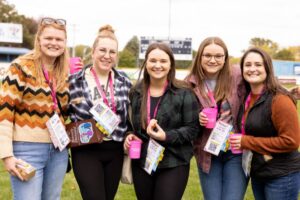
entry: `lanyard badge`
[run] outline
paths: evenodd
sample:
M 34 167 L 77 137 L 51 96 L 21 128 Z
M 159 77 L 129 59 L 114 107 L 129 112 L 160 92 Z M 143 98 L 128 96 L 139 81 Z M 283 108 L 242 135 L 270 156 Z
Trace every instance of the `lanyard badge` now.
M 61 151 L 69 144 L 70 140 L 65 129 L 65 127 L 61 121 L 57 113 L 55 113 L 46 123 L 46 125 L 50 133 L 50 137 L 52 141 L 53 145 Z
M 149 143 L 147 150 L 146 162 L 145 163 L 144 169 L 147 173 L 151 175 L 153 171 L 154 172 L 155 172 L 159 163 L 163 158 L 164 154 L 163 155 L 165 148 L 154 140 L 150 138 Z
M 98 122 L 100 126 L 99 128 L 102 133 L 109 135 L 111 135 L 113 132 L 117 127 L 120 122 L 120 119 L 104 102 L 100 101 L 90 109 L 90 113 L 93 115 L 94 119 Z
M 108 81 L 110 92 L 111 105 L 110 107 L 109 102 L 106 95 L 101 86 L 100 80 L 99 80 L 95 71 L 92 67 L 91 70 L 97 86 L 97 88 L 100 93 L 103 100 L 96 103 L 90 110 L 90 112 L 93 116 L 96 121 L 97 121 L 98 125 L 97 125 L 101 132 L 107 135 L 111 135 L 113 132 L 117 127 L 120 122 L 120 120 L 117 114 L 116 113 L 116 105 L 114 95 L 113 81 L 112 77 L 111 72 L 109 72 Z
M 65 127 L 61 121 L 57 113 L 55 111 L 55 113 L 46 123 L 46 125 L 50 133 L 50 137 L 55 148 L 59 148 L 60 152 L 61 151 L 68 145 L 70 141 L 65 129 Z M 51 93 L 52 99 L 54 103 L 53 109 L 54 111 L 56 110 L 58 106 L 58 102 L 56 96 L 56 89 L 55 80 L 51 83 L 49 74 L 47 70 L 45 69 L 43 65 L 42 64 L 43 73 L 47 83 L 49 86 L 51 90 Z
M 103 99 L 103 101 L 109 108 L 110 106 L 108 100 L 105 93 L 102 88 L 101 85 L 100 80 L 98 78 L 96 73 L 94 69 L 92 67 L 91 71 L 95 80 L 97 87 L 97 88 L 101 95 Z M 116 112 L 116 105 L 114 97 L 114 93 L 113 82 L 111 72 L 109 72 L 109 77 L 108 77 L 110 93 L 111 102 L 112 106 L 111 104 L 111 108 L 115 114 Z

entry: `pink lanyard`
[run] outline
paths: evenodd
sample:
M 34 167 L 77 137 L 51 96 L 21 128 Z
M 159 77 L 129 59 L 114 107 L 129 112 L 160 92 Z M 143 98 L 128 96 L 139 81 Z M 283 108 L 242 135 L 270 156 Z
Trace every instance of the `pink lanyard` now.
M 48 71 L 44 68 L 44 65 L 42 65 L 43 73 L 46 80 L 46 82 L 49 86 L 51 90 L 51 94 L 54 104 L 53 109 L 56 110 L 57 108 L 58 103 L 57 101 L 56 94 L 56 90 L 55 79 L 53 78 L 54 79 L 52 84 L 50 81 L 50 79 Z
M 207 85 L 206 83 L 207 91 L 209 92 L 207 93 L 209 98 L 210 98 L 211 102 L 214 104 L 214 108 L 217 108 L 217 104 L 215 100 L 213 92 L 211 91 Z
M 150 95 L 151 97 L 150 92 L 150 88 L 149 86 L 147 93 L 147 124 L 149 124 L 151 116 L 150 118 Z M 160 104 L 161 99 L 163 95 L 159 98 L 159 99 L 157 104 L 154 110 L 153 118 L 156 118 L 157 113 L 159 104 Z M 164 90 L 163 94 L 165 93 L 168 83 L 168 81 L 166 81 L 164 86 Z
M 250 104 L 252 93 L 250 92 L 246 99 L 245 104 L 243 117 L 242 115 L 241 128 L 242 135 L 245 135 L 245 123 L 246 117 L 245 119 L 245 114 L 250 105 Z M 256 100 L 260 98 L 259 97 L 262 95 L 260 94 L 257 98 Z M 249 115 L 249 110 L 248 113 Z
M 92 67 L 91 70 L 91 71 L 93 75 L 96 82 L 97 88 L 101 95 L 103 99 L 103 101 L 109 108 L 110 106 L 108 100 L 105 93 L 102 88 L 100 82 L 100 80 L 99 80 L 95 71 Z M 111 72 L 109 72 L 109 84 L 110 92 L 111 102 L 112 106 L 111 107 L 114 113 L 116 113 L 116 107 L 115 103 L 114 94 L 113 84 Z

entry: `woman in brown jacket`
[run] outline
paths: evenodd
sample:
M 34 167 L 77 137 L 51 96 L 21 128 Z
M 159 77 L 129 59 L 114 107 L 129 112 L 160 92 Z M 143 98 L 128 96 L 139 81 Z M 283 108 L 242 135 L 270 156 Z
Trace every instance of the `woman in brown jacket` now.
M 264 51 L 258 48 L 252 48 L 247 50 L 241 59 L 241 68 L 248 95 L 247 94 L 245 102 L 240 111 L 238 120 L 242 134 L 233 138 L 231 142 L 235 148 L 242 149 L 251 150 L 253 153 L 252 161 L 244 162 L 252 167 L 250 173 L 253 191 L 255 199 L 278 200 L 287 199 L 292 200 L 296 200 L 299 192 L 300 184 L 300 154 L 298 151 L 300 140 L 300 133 L 296 102 L 293 96 L 279 84 L 274 75 L 273 67 L 271 57 Z

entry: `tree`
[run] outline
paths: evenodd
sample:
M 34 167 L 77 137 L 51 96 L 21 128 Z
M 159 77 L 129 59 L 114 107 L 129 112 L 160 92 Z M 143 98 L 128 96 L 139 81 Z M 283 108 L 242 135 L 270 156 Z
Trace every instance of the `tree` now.
M 272 58 L 277 52 L 278 50 L 278 44 L 269 39 L 267 39 L 255 37 L 256 38 L 252 38 L 249 43 L 250 45 L 250 47 L 258 47 L 264 50 L 268 53 L 269 53 Z
M 231 66 L 232 65 L 239 65 L 240 63 L 240 58 L 238 58 L 230 56 L 229 58 Z
M 120 52 L 119 57 L 119 66 L 124 67 L 137 67 L 138 63 L 139 49 L 139 41 L 137 36 L 133 36 L 128 42 L 125 46 L 122 52 Z
M 283 49 L 279 51 L 274 55 L 273 59 L 274 57 L 274 59 L 283 60 L 290 60 L 294 61 L 295 59 L 294 54 L 292 53 L 293 52 L 287 49 Z
M 15 8 L 15 6 L 7 3 L 6 0 L 0 0 L 0 14 L 1 12 L 0 18 L 0 22 L 5 23 L 15 23 L 22 24 L 23 26 L 23 44 L 19 44 L 11 43 L 0 42 L 1 47 L 2 46 L 8 46 L 23 47 L 33 49 L 34 37 L 37 30 L 38 22 L 32 18 L 27 18 L 23 15 L 19 15 Z
M 121 67 L 128 67 L 132 68 L 137 67 L 137 60 L 134 56 L 133 53 L 128 50 L 124 48 L 124 50 L 123 51 L 119 53 L 119 64 L 117 64 Z
M 136 58 L 138 58 L 139 52 L 139 40 L 137 36 L 133 36 L 125 46 L 123 50 L 126 50 L 132 53 L 132 55 Z
M 294 57 L 296 61 L 300 61 L 300 46 L 292 46 L 287 48 L 289 49 L 287 50 L 291 51 L 294 56 Z
M 91 63 L 91 48 L 89 46 L 85 45 L 76 45 L 75 48 L 75 56 L 77 57 L 81 57 L 81 58 L 84 63 L 84 64 Z

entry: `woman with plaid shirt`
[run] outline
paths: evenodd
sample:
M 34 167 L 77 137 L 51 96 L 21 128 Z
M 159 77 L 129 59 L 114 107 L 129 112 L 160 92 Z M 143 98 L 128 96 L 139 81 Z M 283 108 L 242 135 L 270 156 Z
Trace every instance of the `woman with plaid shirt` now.
M 137 197 L 140 200 L 164 199 L 165 200 L 180 200 L 184 192 L 189 177 L 190 161 L 193 154 L 192 145 L 192 140 L 196 138 L 200 130 L 198 119 L 199 107 L 196 97 L 191 90 L 186 87 L 185 83 L 175 79 L 175 63 L 173 54 L 171 50 L 166 44 L 160 43 L 153 43 L 148 48 L 142 70 L 144 70 L 143 79 L 137 83 L 130 93 L 130 97 L 132 108 L 132 121 L 134 133 L 128 134 L 125 140 L 124 149 L 128 150 L 131 140 L 142 140 L 142 147 L 141 158 L 136 160 L 132 160 L 132 169 L 134 186 Z M 146 161 L 148 146 L 153 140 L 157 142 L 165 148 L 163 158 L 158 164 L 156 171 L 149 174 L 142 168 L 147 167 Z
M 101 101 L 106 102 L 108 107 L 120 118 L 120 122 L 117 127 L 110 135 L 105 137 L 103 142 L 98 144 L 91 144 L 84 146 L 71 149 L 72 155 L 72 162 L 75 176 L 81 191 L 82 198 L 86 200 L 92 200 L 96 199 L 107 200 L 113 200 L 116 193 L 121 175 L 123 160 L 123 150 L 122 143 L 124 134 L 127 130 L 127 117 L 129 102 L 128 95 L 131 85 L 130 81 L 124 72 L 119 71 L 114 68 L 117 61 L 118 47 L 118 43 L 113 30 L 111 26 L 108 25 L 101 28 L 98 35 L 95 40 L 92 51 L 92 65 L 87 66 L 81 71 L 70 76 L 70 116 L 72 122 L 93 118 L 93 116 L 89 111 L 97 102 Z

